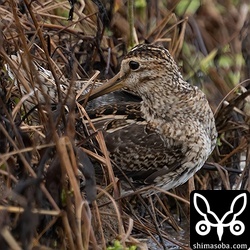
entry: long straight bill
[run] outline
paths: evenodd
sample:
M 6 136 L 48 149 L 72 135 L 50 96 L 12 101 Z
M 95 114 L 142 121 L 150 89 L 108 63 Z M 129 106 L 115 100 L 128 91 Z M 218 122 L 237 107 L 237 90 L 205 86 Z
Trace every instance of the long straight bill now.
M 119 73 L 112 78 L 106 83 L 105 83 L 99 87 L 92 89 L 91 93 L 88 95 L 88 99 L 90 100 L 94 99 L 98 97 L 109 93 L 120 89 L 124 86 L 123 83 L 123 78 L 120 77 L 120 73 Z

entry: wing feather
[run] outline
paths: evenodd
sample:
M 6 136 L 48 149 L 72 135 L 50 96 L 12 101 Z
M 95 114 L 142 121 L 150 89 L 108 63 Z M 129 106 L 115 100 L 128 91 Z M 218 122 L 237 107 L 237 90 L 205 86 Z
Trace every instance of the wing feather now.
M 96 128 L 103 131 L 104 136 L 107 147 L 110 153 L 110 157 L 120 168 L 124 173 L 136 183 L 147 184 L 153 184 L 156 178 L 169 172 L 173 172 L 180 167 L 182 161 L 185 155 L 184 145 L 178 143 L 171 138 L 167 139 L 167 134 L 163 141 L 163 137 L 153 129 L 149 127 L 149 125 L 142 117 L 140 109 L 141 104 L 138 102 L 120 103 L 103 105 L 91 112 L 88 112 Z M 114 172 L 119 178 L 123 178 L 123 174 L 116 168 L 114 168 Z

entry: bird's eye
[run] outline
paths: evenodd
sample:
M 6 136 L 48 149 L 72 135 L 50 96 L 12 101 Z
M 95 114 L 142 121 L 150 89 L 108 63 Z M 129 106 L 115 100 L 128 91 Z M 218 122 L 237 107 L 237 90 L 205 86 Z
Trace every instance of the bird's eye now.
M 140 64 L 138 62 L 134 61 L 130 61 L 129 63 L 129 67 L 133 70 L 137 70 L 139 68 Z

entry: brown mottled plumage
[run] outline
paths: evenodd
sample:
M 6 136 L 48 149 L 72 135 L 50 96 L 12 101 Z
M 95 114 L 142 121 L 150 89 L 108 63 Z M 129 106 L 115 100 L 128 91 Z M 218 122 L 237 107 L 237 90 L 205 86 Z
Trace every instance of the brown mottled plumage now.
M 146 185 L 153 184 L 166 190 L 173 188 L 184 183 L 201 168 L 215 147 L 217 135 L 213 114 L 204 93 L 196 87 L 191 85 L 184 80 L 169 52 L 165 48 L 152 45 L 138 45 L 131 50 L 121 63 L 121 69 L 115 79 L 94 90 L 90 98 L 94 98 L 114 90 L 122 88 L 142 98 L 142 102 L 121 103 L 108 107 L 111 114 L 107 115 L 107 107 L 96 109 L 94 122 L 98 128 L 102 129 L 111 158 L 135 183 L 139 182 Z
M 124 100 L 122 95 L 114 105 L 97 102 L 97 106 L 90 113 L 97 128 L 103 130 L 106 143 L 112 160 L 136 183 L 147 185 L 153 184 L 166 190 L 173 188 L 187 181 L 195 172 L 201 168 L 215 146 L 217 134 L 215 126 L 213 114 L 203 92 L 185 81 L 180 73 L 176 64 L 168 51 L 162 47 L 151 45 L 138 45 L 131 50 L 122 62 L 120 72 L 106 84 L 92 91 L 90 99 L 121 88 L 140 97 L 142 101 L 138 103 L 138 98 L 132 98 L 128 101 Z M 28 93 L 34 103 L 45 101 L 44 95 L 49 96 L 52 103 L 58 101 L 57 89 L 51 73 L 38 65 L 33 64 L 37 71 L 30 73 L 35 81 L 31 84 L 27 75 L 23 72 L 23 78 L 18 78 L 22 83 L 20 88 L 23 95 Z M 63 99 L 67 94 L 70 82 L 59 74 L 62 83 L 60 87 Z M 18 60 L 14 61 L 9 60 L 12 71 L 19 73 Z M 82 82 L 75 83 L 74 90 L 76 91 L 82 88 Z M 31 95 L 32 91 L 38 92 L 38 99 Z

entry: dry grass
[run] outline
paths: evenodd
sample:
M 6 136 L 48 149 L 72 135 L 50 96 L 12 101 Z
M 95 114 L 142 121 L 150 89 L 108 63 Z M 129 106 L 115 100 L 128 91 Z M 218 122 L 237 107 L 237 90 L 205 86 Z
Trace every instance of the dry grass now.
M 139 195 L 120 199 L 119 181 L 114 175 L 106 146 L 101 132 L 96 130 L 82 104 L 77 101 L 82 92 L 91 87 L 95 82 L 109 78 L 117 72 L 121 59 L 126 53 L 131 35 L 126 15 L 127 6 L 121 1 L 116 2 L 115 10 L 106 12 L 104 6 L 99 4 L 99 8 L 91 1 L 80 1 L 75 5 L 73 21 L 67 21 L 71 5 L 66 1 L 35 1 L 30 4 L 27 0 L 18 4 L 13 0 L 8 0 L 0 6 L 1 23 L 0 44 L 0 65 L 1 71 L 0 110 L 0 245 L 5 249 L 105 249 L 111 239 L 119 239 L 123 246 L 135 245 L 142 249 L 147 249 L 141 238 L 148 234 L 161 248 L 166 240 L 183 249 L 188 248 L 187 242 L 180 242 L 166 232 L 166 225 L 170 225 L 177 231 L 181 229 L 175 218 L 188 219 L 189 195 L 193 188 L 200 189 L 250 189 L 249 176 L 250 157 L 249 142 L 249 78 L 249 65 L 245 64 L 243 58 L 248 59 L 247 41 L 249 34 L 249 27 L 243 25 L 247 20 L 248 6 L 244 4 L 226 6 L 214 1 L 207 1 L 197 9 L 188 7 L 180 9 L 179 1 L 167 6 L 157 1 L 146 6 L 136 7 L 134 24 L 135 28 L 134 41 L 160 43 L 167 47 L 182 67 L 185 78 L 203 88 L 215 113 L 217 128 L 219 133 L 218 144 L 208 164 L 187 184 L 170 192 L 164 192 L 147 199 L 143 198 Z M 93 165 L 88 158 L 102 164 L 105 173 L 104 184 L 96 186 Z M 49 83 L 53 91 L 44 88 L 44 78 L 40 76 L 45 73 L 36 65 L 40 65 L 51 72 Z M 75 85 L 82 86 L 82 90 L 76 94 L 74 90 Z M 90 125 L 92 133 L 86 129 L 86 120 Z M 154 238 L 157 234 L 161 241 Z

